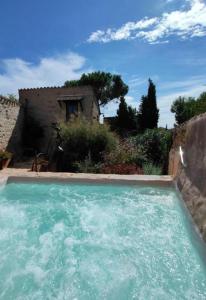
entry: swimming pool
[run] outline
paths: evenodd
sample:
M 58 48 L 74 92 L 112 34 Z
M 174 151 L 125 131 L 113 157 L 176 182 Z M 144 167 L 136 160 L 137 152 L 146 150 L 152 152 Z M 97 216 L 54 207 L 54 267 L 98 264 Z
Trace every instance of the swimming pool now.
M 204 246 L 195 232 L 186 212 L 174 190 L 170 188 L 101 184 L 80 184 L 76 183 L 64 184 L 9 183 L 0 189 L 0 299 L 95 299 L 186 299 L 206 299 L 206 270 L 204 258 Z

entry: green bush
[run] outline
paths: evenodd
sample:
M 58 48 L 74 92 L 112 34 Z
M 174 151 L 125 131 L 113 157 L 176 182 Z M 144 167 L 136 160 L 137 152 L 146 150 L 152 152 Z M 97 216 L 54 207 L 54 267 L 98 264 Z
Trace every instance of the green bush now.
M 73 122 L 61 125 L 60 130 L 60 134 L 62 141 L 62 146 L 64 150 L 63 162 L 63 169 L 66 170 L 78 171 L 78 163 L 82 163 L 89 159 L 90 163 L 97 164 L 104 160 L 104 154 L 112 151 L 115 147 L 117 142 L 117 138 L 115 136 L 105 125 L 101 125 L 97 123 L 92 124 L 78 120 L 78 121 Z
M 132 138 L 133 141 L 136 145 L 138 149 L 138 152 L 142 155 L 140 156 L 145 157 L 146 162 L 152 163 L 154 165 L 158 165 L 162 167 L 162 171 L 164 175 L 165 173 L 166 175 L 167 171 L 169 152 L 172 144 L 172 135 L 170 131 L 165 129 L 149 129 L 144 132 L 144 133 L 139 135 L 134 138 Z
M 67 171 L 94 173 L 100 173 L 105 168 L 109 168 L 113 170 L 119 169 L 123 169 L 124 166 L 135 169 L 138 168 L 139 174 L 142 168 L 145 174 L 167 174 L 168 158 L 172 140 L 172 136 L 170 130 L 160 129 L 148 129 L 143 134 L 127 139 L 121 141 L 109 130 L 107 126 L 98 124 L 92 124 L 80 121 L 60 125 L 60 129 L 61 145 L 64 151 L 62 157 L 60 170 Z
M 161 175 L 162 173 L 161 167 L 148 162 L 149 163 L 144 163 L 143 166 L 143 171 L 145 175 Z
M 98 163 L 96 164 L 93 162 L 88 158 L 87 158 L 83 161 L 77 162 L 73 164 L 73 167 L 76 172 L 83 173 L 93 173 L 98 174 L 96 173 L 101 173 L 102 165 L 102 163 Z

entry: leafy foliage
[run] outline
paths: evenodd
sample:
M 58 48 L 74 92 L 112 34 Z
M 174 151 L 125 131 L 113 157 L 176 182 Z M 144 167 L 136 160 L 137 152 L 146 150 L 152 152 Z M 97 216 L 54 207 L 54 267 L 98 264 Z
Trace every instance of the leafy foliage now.
M 153 164 L 149 162 L 148 162 L 144 164 L 143 165 L 143 171 L 145 175 L 161 175 L 162 173 L 162 168 L 159 166 Z
M 191 97 L 185 98 L 187 97 L 180 97 L 174 101 L 171 107 L 171 112 L 176 114 L 175 115 L 176 124 L 179 125 L 187 121 L 193 117 L 193 116 L 206 112 L 206 92 L 204 92 L 196 99 Z
M 75 170 L 78 162 L 83 162 L 87 163 L 87 160 L 95 164 L 96 164 L 104 160 L 103 159 L 104 153 L 110 152 L 113 148 L 114 149 L 117 142 L 116 138 L 112 132 L 106 126 L 98 124 L 91 124 L 78 120 L 74 122 L 61 125 L 60 133 L 62 141 L 62 147 L 64 150 L 63 165 L 62 167 L 64 171 L 71 170 Z
M 144 169 L 144 174 L 158 174 L 167 172 L 168 156 L 171 144 L 171 135 L 170 131 L 163 129 L 147 129 L 144 134 L 140 134 L 135 137 L 125 139 L 120 141 L 106 126 L 97 124 L 91 124 L 80 121 L 61 125 L 60 133 L 62 141 L 61 145 L 64 151 L 61 171 L 74 171 L 81 172 L 104 173 L 129 174 L 142 174 Z
M 80 86 L 91 85 L 94 89 L 96 96 L 100 103 L 100 105 L 104 105 L 108 103 L 110 101 L 114 99 L 118 99 L 120 96 L 124 96 L 126 95 L 128 91 L 128 87 L 123 81 L 120 75 L 119 75 L 108 73 L 97 71 L 99 72 L 94 72 L 86 74 L 83 74 L 79 80 L 66 81 L 64 85 L 66 87 Z
M 196 102 L 194 98 L 190 98 L 180 97 L 178 99 L 174 101 L 171 107 L 171 112 L 174 113 L 175 113 L 175 119 L 177 124 L 179 125 L 183 123 L 191 118 L 195 115 L 195 110 Z
M 146 162 L 150 162 L 155 165 L 161 165 L 163 173 L 167 174 L 167 169 L 169 152 L 172 142 L 172 135 L 170 131 L 169 130 L 161 129 L 147 129 L 144 134 L 140 134 L 133 138 L 133 141 L 135 141 L 137 147 L 142 156 L 145 157 Z
M 98 173 L 102 173 L 101 168 L 102 170 L 102 164 L 100 163 L 96 163 L 92 162 L 90 158 L 86 158 L 84 161 L 80 161 L 73 164 L 74 168 L 77 172 L 84 173 L 93 173 L 97 174 Z
M 17 102 L 18 102 L 17 98 L 15 94 L 8 94 L 7 97 L 10 101 Z
M 142 168 L 141 167 L 146 158 L 142 157 L 134 143 L 129 139 L 124 139 L 126 140 L 119 141 L 119 142 L 113 151 L 104 155 L 104 163 L 101 169 L 102 174 L 103 173 L 112 174 L 143 174 Z
M 142 155 L 142 153 L 138 151 L 138 149 L 135 144 L 131 139 L 126 139 L 121 141 L 120 141 L 114 149 L 110 153 L 106 153 L 104 156 L 104 160 L 108 165 L 125 164 L 134 164 L 141 167 L 144 161 L 145 162 L 146 161 L 146 157 Z
M 119 135 L 124 137 L 133 132 L 133 133 L 136 132 L 137 128 L 137 113 L 135 109 L 134 109 L 130 106 L 128 106 L 124 98 L 125 97 L 120 97 L 120 102 L 119 107 L 117 111 L 117 115 L 114 122 L 113 127 L 113 128 Z
M 198 98 L 196 102 L 196 113 L 198 114 L 206 112 L 206 92 L 203 92 Z

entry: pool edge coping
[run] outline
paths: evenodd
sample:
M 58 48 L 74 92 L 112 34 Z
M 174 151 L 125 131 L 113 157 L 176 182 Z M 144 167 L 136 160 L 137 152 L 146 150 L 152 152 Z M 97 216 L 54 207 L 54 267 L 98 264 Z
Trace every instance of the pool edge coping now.
M 0 185 L 11 182 L 30 182 L 61 183 L 78 182 L 93 183 L 101 183 L 105 184 L 109 183 L 124 184 L 137 184 L 162 186 L 169 187 L 174 186 L 174 182 L 172 177 L 167 175 L 166 176 L 152 175 L 128 175 L 106 174 L 102 174 L 80 173 L 65 173 L 43 172 L 38 173 L 36 172 L 29 172 L 29 170 L 23 169 L 25 170 L 13 169 L 7 169 L 0 172 Z

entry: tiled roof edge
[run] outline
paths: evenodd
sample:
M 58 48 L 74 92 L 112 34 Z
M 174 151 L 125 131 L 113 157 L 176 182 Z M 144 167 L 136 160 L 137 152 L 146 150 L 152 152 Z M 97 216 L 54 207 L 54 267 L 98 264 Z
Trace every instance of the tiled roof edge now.
M 21 91 L 30 91 L 35 90 L 50 89 L 54 89 L 69 88 L 67 89 L 72 88 L 76 88 L 87 87 L 92 88 L 92 86 L 90 85 L 81 85 L 83 86 L 68 87 L 61 86 L 45 87 L 29 88 L 23 88 L 18 90 Z

